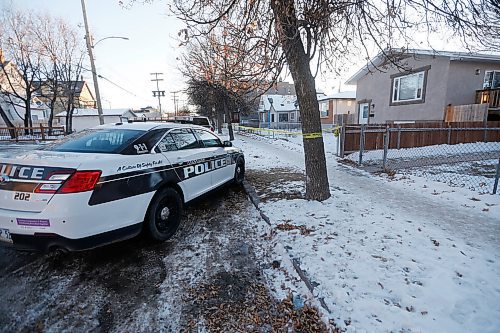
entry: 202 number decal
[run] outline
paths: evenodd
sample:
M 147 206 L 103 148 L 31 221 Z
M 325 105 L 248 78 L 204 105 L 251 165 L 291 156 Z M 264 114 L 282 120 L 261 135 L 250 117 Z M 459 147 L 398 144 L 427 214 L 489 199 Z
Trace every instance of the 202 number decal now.
M 17 192 L 15 193 L 14 194 L 14 200 L 25 201 L 30 201 L 31 194 L 29 193 Z

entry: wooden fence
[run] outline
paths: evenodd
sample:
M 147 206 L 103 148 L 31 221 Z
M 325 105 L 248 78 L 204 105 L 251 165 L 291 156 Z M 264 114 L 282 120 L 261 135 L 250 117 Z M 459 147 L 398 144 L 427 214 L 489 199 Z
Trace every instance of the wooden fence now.
M 36 127 L 0 127 L 0 141 L 42 141 L 55 140 L 65 135 L 65 130 L 63 126 L 48 127 L 41 124 Z
M 445 110 L 445 122 L 486 122 L 488 115 L 488 106 L 490 105 L 486 104 L 474 104 L 464 105 L 448 106 Z
M 451 145 L 463 143 L 486 142 L 500 142 L 500 122 L 488 122 L 486 127 L 484 122 L 457 122 L 455 123 L 426 123 L 404 124 L 370 125 L 346 125 L 342 127 L 340 137 L 340 143 L 339 156 L 343 157 L 345 154 L 361 150 L 366 151 L 384 149 L 384 137 L 388 136 L 388 149 L 412 148 L 419 147 L 443 144 L 447 144 Z

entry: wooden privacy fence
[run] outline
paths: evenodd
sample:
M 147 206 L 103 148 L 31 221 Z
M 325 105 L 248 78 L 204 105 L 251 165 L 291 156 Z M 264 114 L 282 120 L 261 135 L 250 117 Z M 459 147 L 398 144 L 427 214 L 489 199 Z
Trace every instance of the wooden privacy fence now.
M 486 122 L 488 115 L 488 109 L 489 105 L 486 103 L 482 104 L 474 104 L 464 105 L 450 106 L 446 107 L 445 112 L 445 122 Z
M 344 125 L 341 129 L 338 155 L 342 158 L 346 154 L 358 151 L 363 151 L 384 149 L 392 149 L 411 148 L 445 144 L 453 145 L 463 143 L 486 142 L 500 142 L 500 122 L 487 122 L 487 126 L 482 122 L 457 122 L 455 123 L 423 123 L 401 124 L 373 125 Z M 384 140 L 387 136 L 387 142 Z
M 49 127 L 42 124 L 36 127 L 0 127 L 0 141 L 35 141 L 37 140 L 42 141 L 55 140 L 65 135 L 65 130 L 63 126 Z

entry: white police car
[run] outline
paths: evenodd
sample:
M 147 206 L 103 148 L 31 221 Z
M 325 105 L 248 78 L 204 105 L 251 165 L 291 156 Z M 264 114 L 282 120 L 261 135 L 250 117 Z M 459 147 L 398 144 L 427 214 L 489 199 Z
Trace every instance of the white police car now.
M 144 229 L 153 240 L 163 241 L 171 237 L 178 228 L 182 214 L 183 204 L 229 181 L 240 183 L 244 179 L 245 161 L 241 151 L 201 126 L 163 123 L 119 123 L 100 126 L 74 134 L 41 149 L 16 155 L 8 152 L 0 152 L 0 242 L 20 248 L 40 250 L 64 249 L 72 251 L 87 249 L 136 236 Z

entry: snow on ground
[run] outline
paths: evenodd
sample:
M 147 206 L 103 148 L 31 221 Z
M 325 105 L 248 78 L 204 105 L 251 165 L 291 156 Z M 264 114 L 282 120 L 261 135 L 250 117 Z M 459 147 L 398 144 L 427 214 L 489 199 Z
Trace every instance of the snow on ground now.
M 498 152 L 500 149 L 500 144 L 497 142 L 481 142 L 477 143 L 470 143 L 451 145 L 444 144 L 414 148 L 390 149 L 388 153 L 388 158 L 410 158 L 433 157 L 449 156 L 462 155 L 466 153 L 481 153 Z M 381 150 L 376 150 L 368 151 L 363 153 L 363 162 L 369 162 L 376 161 L 380 163 L 383 158 L 383 149 Z M 351 153 L 347 158 L 356 163 L 359 159 L 359 152 Z
M 298 262 L 315 287 L 314 294 L 325 301 L 337 326 L 349 332 L 500 332 L 500 196 L 479 195 L 466 189 L 452 189 L 446 185 L 416 176 L 380 177 L 338 164 L 332 153 L 336 147 L 326 142 L 327 160 L 332 197 L 324 202 L 311 202 L 301 199 L 272 196 L 259 206 L 270 219 L 277 238 L 290 255 Z M 253 136 L 238 136 L 233 145 L 243 147 L 247 162 L 247 171 L 255 177 L 273 175 L 275 167 L 301 171 L 305 167 L 299 148 L 289 149 L 291 142 L 300 147 L 300 142 L 264 139 Z M 303 184 L 295 182 L 288 185 L 277 179 L 264 182 L 260 190 L 269 192 L 304 191 Z

